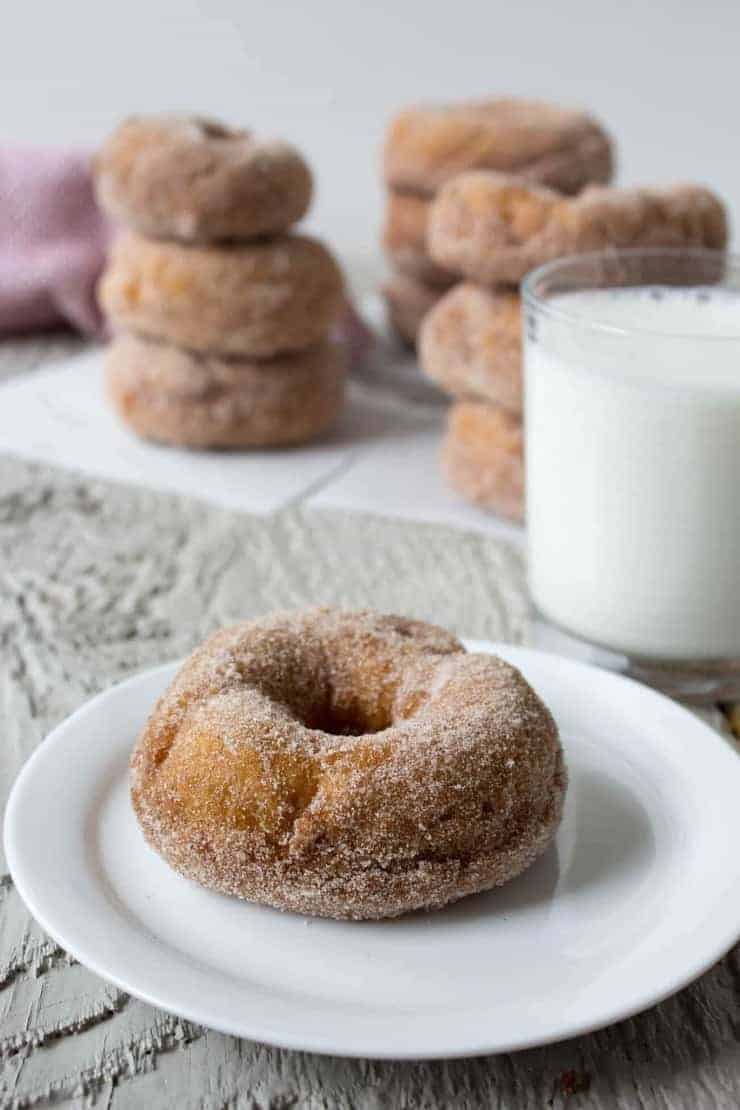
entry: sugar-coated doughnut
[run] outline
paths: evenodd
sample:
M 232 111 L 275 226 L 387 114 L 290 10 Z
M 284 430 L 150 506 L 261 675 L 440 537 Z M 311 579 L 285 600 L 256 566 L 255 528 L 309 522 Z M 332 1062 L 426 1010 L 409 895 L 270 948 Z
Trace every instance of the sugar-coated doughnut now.
M 137 332 L 194 350 L 265 359 L 277 354 L 305 349 L 323 340 L 338 317 L 343 298 L 342 275 L 332 255 L 319 241 L 305 236 L 285 235 L 263 242 L 202 247 L 146 239 L 132 232 L 117 239 L 99 287 L 100 300 L 115 328 Z
M 560 820 L 567 779 L 556 725 L 544 704 L 516 669 L 490 654 L 468 654 L 456 638 L 438 627 L 403 617 L 320 608 L 272 615 L 215 633 L 188 659 L 153 711 L 132 755 L 132 801 L 147 842 L 179 873 L 217 891 L 286 910 L 334 918 L 373 919 L 436 907 L 506 882 L 526 869 L 550 844 Z
M 258 362 L 241 358 L 227 358 L 194 352 L 133 335 L 119 335 L 108 348 L 106 366 L 108 394 L 122 419 L 142 437 L 167 444 L 195 447 L 261 447 L 301 443 L 320 435 L 334 420 L 343 404 L 346 356 L 344 346 L 328 340 L 308 350 Z
M 563 197 L 549 189 L 521 184 L 504 175 L 485 170 L 462 174 L 445 185 L 431 205 L 428 226 L 428 245 L 433 258 L 440 264 L 483 284 L 518 283 L 530 269 L 560 256 L 610 248 L 641 247 L 689 247 L 724 248 L 727 241 L 727 221 L 723 203 L 708 189 L 695 185 L 626 189 L 591 187 L 576 197 Z
M 453 397 L 483 399 L 502 406 L 514 414 L 522 412 L 522 372 L 521 301 L 518 292 L 508 289 L 489 289 L 467 282 L 461 282 L 444 295 L 425 316 L 419 332 L 419 354 L 422 371 Z
M 521 520 L 524 515 L 524 475 L 522 420 L 498 406 L 472 401 L 460 401 L 451 406 L 448 418 L 448 425 L 442 451 L 442 466 L 448 482 L 466 500 L 513 520 Z
M 432 194 L 448 180 L 463 171 L 481 168 L 498 170 L 518 176 L 520 180 L 541 183 L 565 193 L 576 193 L 588 183 L 606 183 L 611 179 L 612 167 L 611 141 L 602 127 L 586 113 L 539 102 L 507 98 L 443 105 L 419 105 L 400 112 L 389 126 L 384 151 L 384 174 L 386 183 L 393 187 Z
M 127 118 L 108 139 L 95 159 L 95 182 L 99 203 L 111 216 L 148 236 L 203 243 L 222 240 L 243 239 L 285 231 L 305 214 L 312 198 L 312 173 L 297 150 L 284 141 L 258 139 L 247 131 L 232 129 L 214 121 L 194 116 L 164 114 Z
M 390 276 L 383 285 L 382 292 L 389 324 L 406 345 L 415 346 L 420 325 L 426 314 L 445 294 L 445 288 L 437 285 L 430 285 L 399 272 Z
M 387 195 L 383 240 L 384 250 L 394 269 L 424 284 L 448 287 L 456 279 L 454 274 L 435 263 L 429 254 L 426 242 L 427 221 L 431 203 L 429 198 L 418 194 L 403 193 L 390 190 Z

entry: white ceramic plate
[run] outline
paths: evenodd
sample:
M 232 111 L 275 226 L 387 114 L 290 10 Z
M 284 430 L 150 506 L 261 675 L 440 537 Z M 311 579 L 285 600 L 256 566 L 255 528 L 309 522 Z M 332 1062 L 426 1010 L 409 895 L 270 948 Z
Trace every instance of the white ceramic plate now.
M 560 727 L 571 779 L 564 820 L 555 845 L 528 873 L 498 891 L 464 900 L 447 910 L 379 923 L 342 923 L 283 914 L 210 893 L 173 873 L 143 842 L 129 804 L 126 761 L 138 730 L 177 666 L 173 664 L 139 675 L 99 696 L 58 727 L 29 760 L 14 787 L 5 818 L 5 845 L 12 876 L 31 912 L 50 935 L 84 964 L 133 995 L 209 1027 L 277 1045 L 343 1055 L 394 1058 L 442 1057 L 514 1050 L 589 1031 L 648 1007 L 691 981 L 720 957 L 740 935 L 740 761 L 723 740 L 687 712 L 644 687 L 589 666 L 529 650 L 475 643 L 475 650 L 497 650 L 522 670 L 552 708 Z

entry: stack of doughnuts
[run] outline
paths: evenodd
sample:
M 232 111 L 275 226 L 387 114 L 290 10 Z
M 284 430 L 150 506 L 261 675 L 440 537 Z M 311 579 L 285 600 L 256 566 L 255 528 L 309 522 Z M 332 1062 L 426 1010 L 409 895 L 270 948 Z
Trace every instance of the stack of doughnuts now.
M 435 260 L 427 247 L 427 224 L 432 201 L 442 185 L 462 172 L 477 169 L 494 169 L 511 175 L 519 180 L 547 185 L 566 194 L 576 193 L 588 183 L 609 181 L 612 161 L 610 138 L 588 115 L 544 103 L 513 99 L 496 99 L 487 101 L 415 106 L 402 111 L 393 119 L 387 133 L 383 158 L 383 175 L 388 195 L 382 243 L 393 273 L 383 289 L 390 324 L 404 341 L 414 346 L 422 318 L 457 280 L 457 270 Z
M 122 419 L 144 438 L 191 447 L 259 447 L 303 442 L 322 433 L 342 407 L 346 366 L 343 350 L 331 335 L 343 301 L 343 278 L 334 257 L 320 241 L 290 230 L 307 211 L 312 197 L 312 174 L 300 154 L 286 142 L 265 140 L 202 118 L 162 115 L 128 119 L 112 134 L 95 160 L 96 190 L 100 205 L 125 228 L 115 243 L 99 288 L 100 301 L 116 333 L 108 353 L 107 378 L 110 396 Z
M 690 246 L 722 249 L 727 243 L 727 220 L 722 202 L 707 189 L 693 185 L 653 188 L 623 189 L 593 185 L 572 196 L 514 174 L 481 168 L 459 174 L 442 185 L 428 211 L 426 244 L 431 260 L 462 278 L 426 314 L 419 333 L 420 363 L 425 373 L 453 398 L 442 455 L 443 468 L 450 484 L 466 499 L 511 519 L 524 517 L 524 471 L 522 421 L 521 310 L 518 287 L 527 272 L 556 257 L 608 248 Z

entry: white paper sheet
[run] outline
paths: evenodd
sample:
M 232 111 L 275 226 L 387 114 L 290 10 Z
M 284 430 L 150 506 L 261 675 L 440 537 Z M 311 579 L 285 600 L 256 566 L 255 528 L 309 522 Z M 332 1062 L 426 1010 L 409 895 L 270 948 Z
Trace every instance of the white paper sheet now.
M 308 499 L 307 504 L 319 508 L 348 509 L 386 516 L 443 524 L 494 534 L 516 542 L 524 540 L 522 528 L 466 503 L 447 487 L 440 468 L 439 458 L 444 419 L 441 415 L 431 422 L 418 422 L 415 427 L 407 427 L 400 433 L 390 433 L 380 441 L 368 443 L 354 463 Z

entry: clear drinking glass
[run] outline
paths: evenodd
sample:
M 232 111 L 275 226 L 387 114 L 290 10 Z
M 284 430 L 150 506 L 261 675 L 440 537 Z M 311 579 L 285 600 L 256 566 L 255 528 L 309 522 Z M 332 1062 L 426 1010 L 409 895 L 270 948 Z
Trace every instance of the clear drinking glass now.
M 682 249 L 640 249 L 590 254 L 557 260 L 534 271 L 524 282 L 526 467 L 529 585 L 538 615 L 574 638 L 609 650 L 608 662 L 676 696 L 696 701 L 740 698 L 740 260 L 718 252 Z

